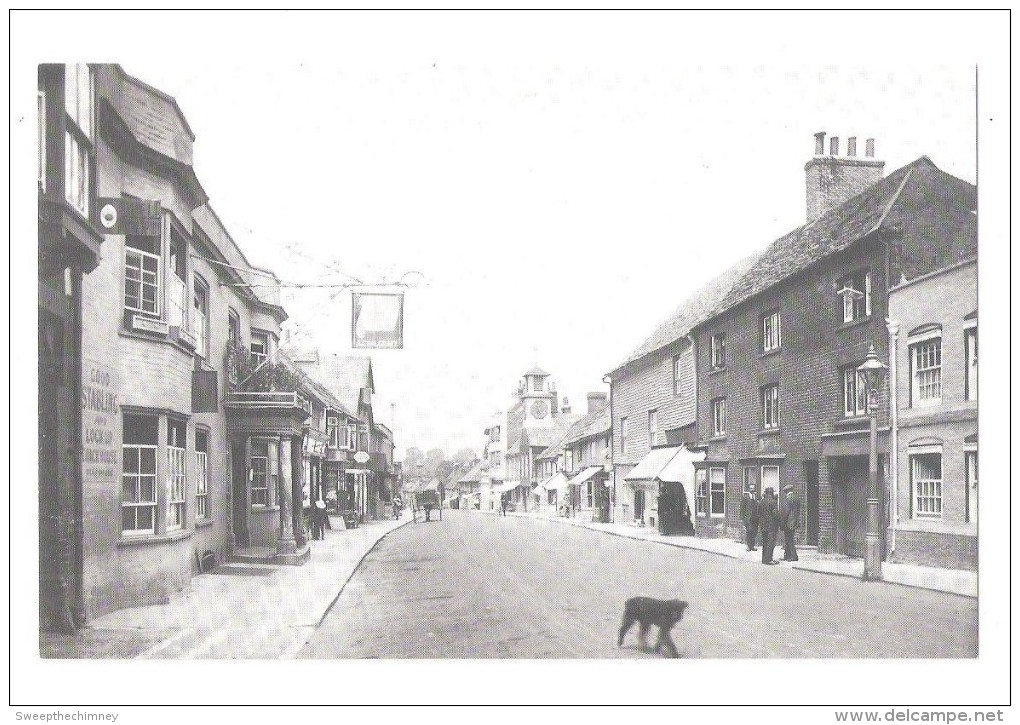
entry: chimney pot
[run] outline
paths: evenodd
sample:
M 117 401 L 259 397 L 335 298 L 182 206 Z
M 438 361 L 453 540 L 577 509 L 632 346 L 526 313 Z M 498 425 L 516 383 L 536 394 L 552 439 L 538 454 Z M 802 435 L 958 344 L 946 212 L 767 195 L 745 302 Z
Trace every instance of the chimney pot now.
M 856 144 L 857 140 L 856 137 L 849 137 L 847 140 L 847 156 L 852 157 L 856 156 Z
M 875 153 L 874 138 L 868 138 L 865 143 L 865 157 L 874 157 Z
M 830 138 L 830 155 L 835 156 L 839 156 L 839 137 L 834 136 Z
M 815 140 L 815 155 L 820 156 L 824 154 L 824 141 L 826 134 L 825 132 L 819 132 L 814 134 Z

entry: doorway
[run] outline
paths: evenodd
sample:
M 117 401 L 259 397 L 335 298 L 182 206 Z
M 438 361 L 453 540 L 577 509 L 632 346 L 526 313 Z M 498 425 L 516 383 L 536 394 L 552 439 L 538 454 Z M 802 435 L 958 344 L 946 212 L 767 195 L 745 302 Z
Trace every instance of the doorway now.
M 250 536 L 248 522 L 248 498 L 247 463 L 246 442 L 231 442 L 232 513 L 233 531 L 236 546 L 241 547 L 250 546 Z
M 830 459 L 830 466 L 833 494 L 835 539 L 834 543 L 836 552 L 850 557 L 863 558 L 865 537 L 867 523 L 866 500 L 866 493 L 868 477 L 868 457 L 855 456 Z
M 645 497 L 645 493 L 643 489 L 637 488 L 634 493 L 634 521 L 644 521 Z
M 806 544 L 817 547 L 819 539 L 819 488 L 818 484 L 819 464 L 817 460 L 806 460 L 804 464 L 806 487 L 805 511 L 806 517 Z

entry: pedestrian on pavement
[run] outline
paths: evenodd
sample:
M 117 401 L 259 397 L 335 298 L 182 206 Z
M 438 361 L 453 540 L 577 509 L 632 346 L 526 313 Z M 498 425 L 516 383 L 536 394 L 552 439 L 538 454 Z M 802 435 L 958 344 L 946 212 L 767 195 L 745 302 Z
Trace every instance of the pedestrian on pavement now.
M 325 503 L 320 497 L 314 504 L 312 514 L 312 534 L 314 540 L 324 540 L 325 536 L 324 534 L 327 516 Z
M 754 488 L 750 488 L 745 491 L 741 500 L 740 513 L 745 530 L 745 538 L 747 551 L 757 551 L 756 545 L 758 534 L 760 511 L 760 502 L 757 495 L 757 491 Z
M 798 561 L 795 540 L 795 534 L 799 527 L 800 517 L 800 501 L 792 484 L 788 484 L 783 489 L 783 496 L 780 506 L 780 525 L 784 534 L 784 561 Z
M 780 563 L 773 558 L 774 549 L 779 526 L 779 515 L 775 492 L 773 488 L 767 487 L 761 503 L 759 523 L 762 533 L 762 564 L 775 565 Z
M 504 493 L 501 497 L 501 515 L 505 517 L 508 505 L 508 496 Z

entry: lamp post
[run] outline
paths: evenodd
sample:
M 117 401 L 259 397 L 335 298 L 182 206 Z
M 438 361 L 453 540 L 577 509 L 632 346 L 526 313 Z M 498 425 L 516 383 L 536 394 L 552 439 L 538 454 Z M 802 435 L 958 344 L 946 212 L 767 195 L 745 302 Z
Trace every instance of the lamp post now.
M 880 498 L 878 471 L 877 422 L 879 390 L 883 382 L 888 367 L 879 360 L 872 343 L 865 361 L 857 368 L 859 379 L 863 378 L 866 383 L 868 394 L 868 411 L 870 422 L 869 455 L 869 475 L 867 493 L 867 527 L 865 537 L 864 570 L 863 575 L 864 581 L 882 581 Z

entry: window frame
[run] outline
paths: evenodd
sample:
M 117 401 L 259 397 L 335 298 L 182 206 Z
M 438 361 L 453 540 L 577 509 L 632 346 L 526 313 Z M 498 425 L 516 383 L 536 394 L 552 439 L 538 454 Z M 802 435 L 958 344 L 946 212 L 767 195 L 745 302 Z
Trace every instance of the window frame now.
M 682 394 L 681 385 L 681 377 L 680 370 L 682 355 L 679 354 L 674 356 L 673 361 L 673 392 L 674 396 L 678 396 Z
M 977 402 L 978 398 L 978 331 L 976 322 L 964 325 L 964 357 L 965 373 L 964 377 L 965 389 L 965 400 L 969 402 Z
M 208 460 L 209 430 L 202 428 L 196 428 L 195 433 L 196 486 L 195 503 L 195 521 L 203 521 L 211 519 L 209 504 L 209 467 Z M 204 441 L 200 448 L 200 441 Z
M 711 518 L 725 518 L 725 509 L 727 468 L 723 467 L 709 467 L 709 472 L 707 477 L 708 485 L 708 516 Z M 715 473 L 721 473 L 722 481 L 715 480 Z M 716 506 L 717 500 L 720 504 L 718 511 Z
M 781 492 L 781 466 L 772 464 L 760 465 L 758 487 L 759 495 L 763 495 L 766 488 L 770 486 L 777 495 Z M 775 471 L 775 485 L 767 485 L 766 476 L 766 471 Z
M 628 417 L 625 416 L 620 418 L 620 431 L 621 453 L 627 453 L 628 424 Z
M 978 524 L 978 496 L 979 464 L 977 446 L 965 446 L 964 451 L 965 486 L 965 523 Z M 971 491 L 972 487 L 974 491 L 973 497 L 974 501 L 973 507 Z
M 151 419 L 155 426 L 155 441 L 150 443 L 127 443 L 122 436 L 121 454 L 122 460 L 120 501 L 121 505 L 121 536 L 127 538 L 154 536 L 157 532 L 159 505 L 159 483 L 162 473 L 159 461 L 159 431 L 160 427 L 159 414 L 142 411 L 124 411 L 121 416 L 122 428 L 127 429 L 126 419 L 130 417 Z M 138 510 L 148 508 L 150 526 L 146 528 L 138 528 Z M 137 451 L 137 470 L 128 472 L 126 462 L 129 458 L 129 451 Z M 151 451 L 152 471 L 143 470 L 142 450 Z M 133 483 L 133 499 L 126 500 L 124 494 L 128 477 L 135 479 Z M 143 479 L 150 481 L 152 494 L 150 499 L 142 498 L 142 489 Z M 125 526 L 126 509 L 131 510 L 136 525 L 132 529 Z
M 193 276 L 192 291 L 193 311 L 194 319 L 192 325 L 192 333 L 196 340 L 195 353 L 207 361 L 210 357 L 210 330 L 209 320 L 210 316 L 211 294 L 210 285 L 196 272 Z M 204 294 L 204 309 L 198 305 L 200 294 Z
M 770 430 L 779 429 L 781 420 L 780 415 L 779 383 L 765 384 L 760 390 L 760 394 L 763 430 Z M 774 395 L 769 394 L 774 391 Z
M 841 368 L 841 410 L 844 418 L 856 418 L 868 416 L 868 395 L 867 384 L 858 368 L 861 363 L 855 363 Z M 853 394 L 853 408 L 848 404 L 851 398 L 850 381 L 852 374 L 854 387 Z
M 710 338 L 710 370 L 720 370 L 725 369 L 726 365 L 725 350 L 725 333 L 715 333 Z
M 908 448 L 909 471 L 911 495 L 911 518 L 926 520 L 942 520 L 944 512 L 944 483 L 945 477 L 943 452 L 941 446 L 921 446 Z M 937 458 L 939 478 L 919 478 L 917 469 L 920 459 Z M 930 501 L 930 505 L 921 503 Z
M 695 517 L 707 515 L 709 498 L 709 474 L 706 468 L 700 467 L 695 469 Z
M 124 265 L 123 274 L 124 292 L 122 304 L 125 311 L 129 313 L 139 314 L 146 318 L 159 320 L 163 320 L 163 309 L 162 298 L 164 285 L 163 280 L 163 259 L 162 254 L 156 254 L 131 245 L 132 237 L 128 236 L 125 241 L 124 252 Z M 138 307 L 129 306 L 128 291 L 128 284 L 129 280 L 128 271 L 130 267 L 128 257 L 131 253 L 139 256 L 140 264 L 136 267 L 138 271 L 138 278 L 131 280 L 138 283 Z M 147 259 L 154 262 L 155 270 L 155 281 L 146 282 L 145 278 L 146 270 L 143 263 Z M 153 296 L 154 310 L 146 310 L 144 291 L 147 285 L 155 290 Z M 148 274 L 152 274 L 152 270 L 148 270 Z
M 658 431 L 658 409 L 652 409 L 648 411 L 648 422 L 649 444 L 649 449 L 655 446 L 655 436 Z
M 94 159 L 95 155 L 95 73 L 88 63 L 64 64 L 63 94 L 64 146 L 63 197 L 68 206 L 85 219 L 90 221 L 95 189 Z M 88 128 L 82 127 L 82 97 L 81 76 L 82 68 L 86 73 L 87 116 Z M 73 94 L 69 92 L 72 83 L 70 79 L 72 68 L 74 72 Z M 75 106 L 73 116 L 68 106 L 72 100 Z M 76 177 L 79 183 L 71 184 Z
M 166 457 L 166 479 L 164 483 L 167 492 L 166 513 L 166 532 L 178 531 L 187 527 L 187 496 L 188 483 L 187 470 L 187 422 L 169 417 L 167 426 Z M 183 433 L 183 441 L 179 441 L 171 432 L 180 429 Z
M 942 330 L 940 328 L 927 333 L 908 338 L 908 360 L 910 376 L 910 397 L 911 407 L 928 407 L 940 404 L 943 396 L 942 375 Z M 922 369 L 918 369 L 918 358 L 923 348 L 934 345 L 937 352 L 938 362 Z M 938 394 L 927 397 L 922 397 L 922 390 L 927 387 L 933 388 L 937 386 Z M 931 380 L 922 384 L 919 377 L 926 373 L 934 373 Z
M 712 425 L 713 437 L 720 437 L 726 435 L 726 397 L 720 397 L 711 400 L 712 412 Z
M 270 334 L 266 331 L 253 328 L 250 330 L 249 351 L 254 361 L 256 366 L 261 364 L 268 359 L 270 352 Z M 264 352 L 256 352 L 255 347 L 257 343 L 264 344 Z
M 761 349 L 763 354 L 777 350 L 781 348 L 781 313 L 779 309 L 774 309 L 762 315 L 762 342 Z
M 840 298 L 842 323 L 847 324 L 868 319 L 872 316 L 872 285 L 870 269 L 859 269 L 837 280 L 837 294 Z M 864 289 L 857 289 L 858 282 Z M 859 298 L 854 293 L 861 294 Z
M 279 482 L 279 440 L 273 438 L 253 437 L 250 442 L 248 460 L 249 482 L 249 505 L 252 510 L 264 510 L 273 508 L 275 504 L 275 492 Z M 264 471 L 256 471 L 254 464 L 255 460 L 266 461 Z M 255 445 L 266 444 L 265 455 L 261 455 L 261 448 L 256 455 Z M 265 496 L 259 496 L 260 501 L 256 502 L 255 491 L 265 491 Z M 256 480 L 258 473 L 263 473 L 264 477 L 260 482 Z M 264 485 L 255 486 L 256 482 Z

